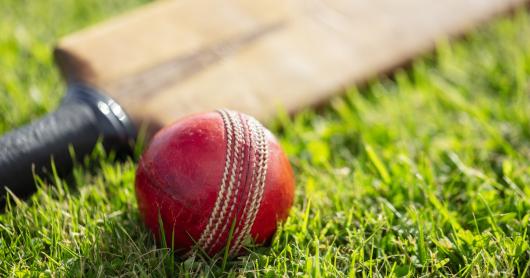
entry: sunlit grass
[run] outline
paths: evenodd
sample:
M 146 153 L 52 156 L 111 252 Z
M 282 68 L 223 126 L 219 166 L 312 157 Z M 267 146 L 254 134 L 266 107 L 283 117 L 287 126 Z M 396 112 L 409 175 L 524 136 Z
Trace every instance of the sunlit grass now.
M 520 11 L 510 18 L 500 19 L 457 42 L 441 42 L 435 54 L 417 60 L 408 68 L 386 78 L 375 79 L 361 89 L 352 88 L 344 96 L 333 99 L 322 111 L 306 110 L 292 118 L 280 114 L 277 121 L 270 126 L 278 135 L 296 170 L 298 186 L 295 205 L 287 222 L 278 233 L 271 247 L 250 249 L 250 254 L 224 264 L 222 256 L 208 260 L 197 257 L 185 261 L 175 260 L 169 250 L 155 246 L 153 239 L 141 224 L 134 196 L 134 159 L 116 164 L 99 148 L 90 159 L 91 166 L 77 165 L 73 175 L 65 180 L 56 179 L 52 186 L 44 185 L 30 200 L 9 208 L 0 217 L 0 276 L 19 276 L 42 273 L 52 276 L 165 276 L 230 275 L 293 276 L 300 275 L 340 277 L 425 275 L 458 276 L 483 275 L 524 277 L 530 275 L 529 223 L 530 219 L 530 20 L 527 11 Z M 54 109 L 60 100 L 64 88 L 52 63 L 51 48 L 58 37 L 121 11 L 141 1 L 8 1 L 0 10 L 0 132 L 4 132 Z

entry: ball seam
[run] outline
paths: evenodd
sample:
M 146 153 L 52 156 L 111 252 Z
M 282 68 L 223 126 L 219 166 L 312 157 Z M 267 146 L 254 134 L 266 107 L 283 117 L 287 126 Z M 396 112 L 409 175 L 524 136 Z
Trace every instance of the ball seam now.
M 225 165 L 221 182 L 220 181 L 220 186 L 216 201 L 213 209 L 209 217 L 208 222 L 195 246 L 200 249 L 205 250 L 205 243 L 210 237 L 212 233 L 212 229 L 215 224 L 215 222 L 218 218 L 219 210 L 224 203 L 224 199 L 226 198 L 225 193 L 227 184 L 226 184 L 229 178 L 228 176 L 234 154 L 234 149 L 232 145 L 236 143 L 233 141 L 234 131 L 232 127 L 231 123 L 227 118 L 228 116 L 226 110 L 217 110 L 216 112 L 220 114 L 222 120 L 226 136 L 226 144 Z M 187 255 L 192 255 L 189 252 Z M 189 250 L 191 252 L 194 250 Z

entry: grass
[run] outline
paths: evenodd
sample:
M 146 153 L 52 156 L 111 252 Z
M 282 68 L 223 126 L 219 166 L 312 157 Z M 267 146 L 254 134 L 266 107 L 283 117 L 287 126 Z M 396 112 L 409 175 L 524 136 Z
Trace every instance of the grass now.
M 350 88 L 344 96 L 334 99 L 320 111 L 306 110 L 292 118 L 281 115 L 271 127 L 278 135 L 294 166 L 297 176 L 297 196 L 290 218 L 277 234 L 270 248 L 251 248 L 250 254 L 227 262 L 221 257 L 207 260 L 198 257 L 182 261 L 174 258 L 169 250 L 157 246 L 141 224 L 134 197 L 134 160 L 116 163 L 98 147 L 90 160 L 94 168 L 78 165 L 69 180 L 54 179 L 53 186 L 44 185 L 29 201 L 9 208 L 0 217 L 0 276 L 204 276 L 296 276 L 300 275 L 337 277 L 376 276 L 530 276 L 530 98 L 530 13 L 520 10 L 512 17 L 499 19 L 457 42 L 441 42 L 435 53 L 415 61 L 408 69 L 374 80 L 361 89 Z M 28 1 L 0 0 L 0 69 L 0 133 L 9 130 L 54 109 L 63 94 L 64 88 L 52 63 L 51 48 L 58 37 L 134 6 L 144 1 L 62 1 L 58 0 Z

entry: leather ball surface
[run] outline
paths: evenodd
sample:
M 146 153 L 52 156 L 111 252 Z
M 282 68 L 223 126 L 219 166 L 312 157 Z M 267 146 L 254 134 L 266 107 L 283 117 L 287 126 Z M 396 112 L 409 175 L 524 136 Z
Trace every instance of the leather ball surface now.
M 293 171 L 287 158 L 273 135 L 253 118 L 244 114 L 227 110 L 219 111 L 196 115 L 185 118 L 163 129 L 156 134 L 142 156 L 137 169 L 135 186 L 139 210 L 146 225 L 160 242 L 162 225 L 167 246 L 172 246 L 176 252 L 185 256 L 196 250 L 201 250 L 210 255 L 214 255 L 224 249 L 231 234 L 229 249 L 231 255 L 239 254 L 244 244 L 250 241 L 261 245 L 271 238 L 277 229 L 277 224 L 285 220 L 293 203 L 295 186 Z

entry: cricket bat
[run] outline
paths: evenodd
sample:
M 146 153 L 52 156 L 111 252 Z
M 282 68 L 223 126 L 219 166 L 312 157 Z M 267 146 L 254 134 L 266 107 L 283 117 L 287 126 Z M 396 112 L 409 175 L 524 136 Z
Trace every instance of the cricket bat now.
M 59 42 L 55 50 L 56 62 L 69 86 L 66 97 L 58 109 L 42 119 L 4 135 L 0 140 L 0 186 L 5 186 L 17 196 L 26 196 L 35 190 L 34 176 L 49 172 L 52 159 L 59 173 L 68 173 L 72 165 L 72 152 L 78 159 L 91 152 L 97 141 L 101 139 L 107 148 L 117 150 L 130 150 L 140 126 L 147 126 L 150 134 L 185 115 L 221 108 L 239 110 L 266 122 L 281 108 L 293 113 L 302 108 L 320 103 L 352 84 L 362 82 L 381 72 L 386 72 L 433 48 L 439 38 L 461 34 L 496 14 L 509 10 L 530 0 L 306 0 L 237 0 L 227 1 L 205 0 L 181 0 L 176 1 L 158 1 L 118 17 L 66 37 Z

